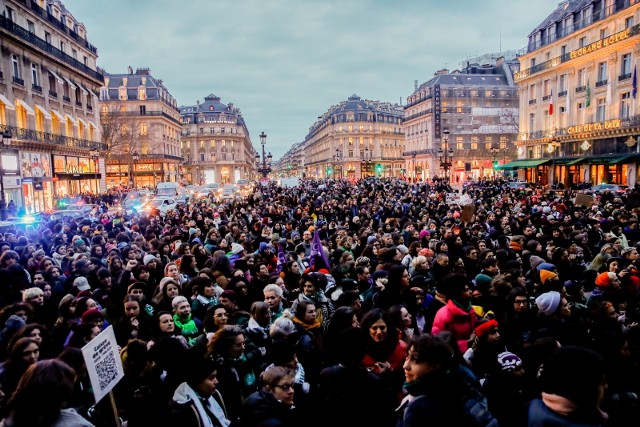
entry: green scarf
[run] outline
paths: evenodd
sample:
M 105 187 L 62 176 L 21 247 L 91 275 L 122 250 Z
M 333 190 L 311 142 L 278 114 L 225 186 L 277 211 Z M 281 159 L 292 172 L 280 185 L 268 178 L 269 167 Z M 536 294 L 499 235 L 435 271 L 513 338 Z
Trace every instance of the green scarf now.
M 181 330 L 181 334 L 191 342 L 192 337 L 196 336 L 199 332 L 197 326 L 195 322 L 192 318 L 191 314 L 188 315 L 187 319 L 183 321 L 176 313 L 173 318 L 175 325 Z
M 244 389 L 251 389 L 255 387 L 256 381 L 256 376 L 254 372 L 249 368 L 244 366 L 247 364 L 247 356 L 243 353 L 240 357 L 236 358 L 229 357 L 230 365 L 235 368 L 236 372 L 241 376 L 242 385 Z
M 472 304 L 470 300 L 469 299 L 466 303 L 466 306 L 463 306 L 459 301 L 452 299 L 452 300 L 456 306 L 457 306 L 466 312 L 470 312 L 472 308 Z

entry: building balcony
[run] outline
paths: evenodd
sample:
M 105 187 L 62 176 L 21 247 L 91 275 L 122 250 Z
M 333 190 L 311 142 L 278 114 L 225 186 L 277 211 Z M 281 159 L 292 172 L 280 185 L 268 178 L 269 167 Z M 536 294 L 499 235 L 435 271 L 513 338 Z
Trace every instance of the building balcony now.
M 70 103 L 71 101 L 70 97 L 68 96 L 64 96 L 63 94 L 63 98 L 62 96 L 64 102 Z
M 563 97 L 567 95 L 567 91 L 565 89 L 564 91 L 560 91 L 558 94 L 558 97 Z
M 42 93 L 43 90 L 42 87 L 36 84 L 32 84 L 32 89 L 37 92 Z
M 542 100 L 544 101 L 548 101 L 551 97 L 551 95 L 546 95 L 544 96 L 543 96 Z
M 608 84 L 608 79 L 604 79 L 596 82 L 595 85 L 596 88 L 602 87 Z
M 575 88 L 575 92 L 578 93 L 580 93 L 586 91 L 587 86 L 579 86 Z
M 58 95 L 59 94 L 55 91 L 51 90 L 49 90 L 49 96 L 50 96 L 57 99 Z
M 49 144 L 59 147 L 80 148 L 82 149 L 106 151 L 107 149 L 107 145 L 100 142 L 87 140 L 44 132 L 12 126 L 0 125 L 0 132 L 9 132 L 12 139 L 28 142 L 31 141 Z
M 82 73 L 88 76 L 98 84 L 102 84 L 104 79 L 102 74 L 97 71 L 93 70 L 76 59 L 38 37 L 24 28 L 11 21 L 4 16 L 0 15 L 0 28 L 8 32 L 14 36 L 28 43 L 38 51 L 42 51 L 60 60 L 73 67 Z M 48 21 L 59 27 L 63 31 L 68 34 L 69 29 L 53 16 L 48 14 Z M 97 52 L 95 48 L 85 41 L 85 47 L 90 50 Z
M 618 76 L 618 81 L 622 81 L 630 79 L 632 76 L 632 74 L 631 73 L 627 73 Z
M 82 108 L 83 105 L 81 101 L 76 100 L 75 103 L 76 106 Z
M 182 123 L 178 120 L 166 113 L 161 111 L 146 111 L 142 112 L 138 111 L 127 111 L 123 112 L 117 111 L 110 111 L 106 113 L 108 116 L 119 117 L 147 117 L 147 116 L 151 117 L 155 116 L 156 117 L 164 117 L 178 124 L 182 125 Z
M 14 76 L 12 80 L 13 82 L 14 83 L 19 85 L 24 86 L 24 80 L 18 77 L 16 77 Z
M 637 3 L 635 0 L 623 0 L 621 1 L 617 1 L 612 5 L 606 8 L 599 10 L 594 10 L 591 14 L 584 17 L 584 18 L 562 28 L 559 28 L 557 32 L 548 35 L 534 42 L 532 40 L 526 47 L 519 49 L 517 55 L 520 56 L 525 55 L 559 40 L 570 35 L 575 32 L 587 27 L 623 10 Z
M 528 101 L 529 106 L 530 105 L 533 105 L 537 103 L 537 100 L 536 99 L 532 99 Z

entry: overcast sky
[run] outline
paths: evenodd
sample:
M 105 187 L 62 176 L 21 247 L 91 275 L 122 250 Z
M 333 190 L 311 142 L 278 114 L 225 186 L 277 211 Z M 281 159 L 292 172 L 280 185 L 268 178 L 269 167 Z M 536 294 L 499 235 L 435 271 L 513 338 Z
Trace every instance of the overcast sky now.
M 98 48 L 98 65 L 111 73 L 126 73 L 128 65 L 134 69 L 148 67 L 154 77 L 161 79 L 180 105 L 193 105 L 212 92 L 225 104 L 232 102 L 242 111 L 254 145 L 260 151 L 259 134 L 263 131 L 268 135 L 266 148 L 277 159 L 295 143 L 303 141 L 314 121 L 332 106 L 355 94 L 366 99 L 402 104 L 413 91 L 415 79 L 420 84 L 430 79 L 436 70 L 443 68 L 454 70 L 467 58 L 501 50 L 516 50 L 526 46 L 528 33 L 557 7 L 558 0 L 395 0 L 226 0 L 111 0 L 107 2 L 91 0 L 62 0 L 66 7 L 87 29 L 89 42 Z

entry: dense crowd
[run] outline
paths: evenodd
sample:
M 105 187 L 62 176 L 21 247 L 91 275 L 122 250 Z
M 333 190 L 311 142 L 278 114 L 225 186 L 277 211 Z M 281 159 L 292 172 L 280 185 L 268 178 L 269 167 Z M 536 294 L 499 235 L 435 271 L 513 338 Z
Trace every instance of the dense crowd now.
M 299 187 L 258 186 L 249 197 L 222 205 L 213 197 L 196 197 L 161 216 L 158 212 L 125 214 L 115 208 L 96 211 L 78 222 L 45 222 L 0 234 L 0 414 L 3 426 L 115 426 L 109 398 L 95 403 L 81 349 L 107 327 L 113 327 L 125 375 L 112 391 L 120 420 L 128 425 L 238 426 L 357 425 L 392 426 L 623 426 L 640 415 L 640 254 L 640 233 L 635 189 L 619 193 L 607 191 L 576 204 L 577 190 L 515 189 L 500 180 L 478 182 L 463 188 L 465 207 L 451 202 L 452 189 L 442 181 L 413 183 L 392 179 L 366 179 L 355 182 L 302 180 Z M 94 199 L 107 201 L 115 192 Z

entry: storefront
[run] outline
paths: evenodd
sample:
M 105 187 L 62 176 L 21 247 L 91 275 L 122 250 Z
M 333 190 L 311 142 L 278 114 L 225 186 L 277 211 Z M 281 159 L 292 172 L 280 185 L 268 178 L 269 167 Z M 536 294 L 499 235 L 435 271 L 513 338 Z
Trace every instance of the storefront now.
M 19 209 L 23 206 L 21 187 L 21 180 L 18 159 L 18 153 L 9 151 L 4 153 L 0 157 L 0 174 L 2 177 L 2 189 L 4 193 L 6 203 L 9 204 L 12 200 L 17 209 Z
M 98 162 L 88 157 L 53 155 L 54 176 L 53 180 L 54 186 L 55 197 L 74 196 L 84 193 L 91 193 L 98 194 L 100 191 L 99 187 L 101 176 Z
M 54 189 L 52 185 L 51 154 L 47 153 L 20 151 L 20 173 L 22 177 L 21 184 L 25 213 L 34 213 L 53 209 L 53 199 Z

